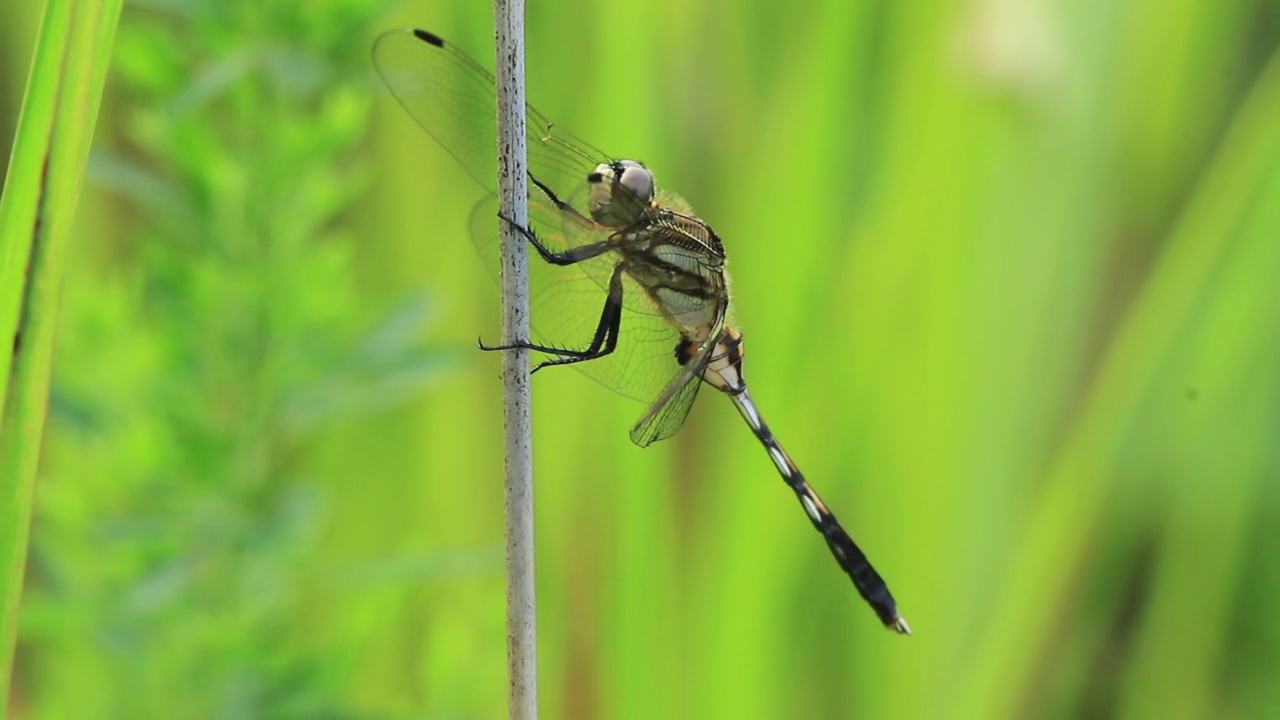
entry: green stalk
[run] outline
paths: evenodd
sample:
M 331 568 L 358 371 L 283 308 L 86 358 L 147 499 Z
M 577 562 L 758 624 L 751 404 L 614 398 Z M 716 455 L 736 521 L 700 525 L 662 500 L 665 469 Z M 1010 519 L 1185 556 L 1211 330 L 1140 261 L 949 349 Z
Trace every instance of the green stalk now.
M 121 8 L 121 0 L 50 0 L 46 7 L 17 131 L 4 195 L 0 203 L 0 511 L 0 714 L 7 704 L 34 489 L 46 409 L 65 242 L 71 226 L 104 83 L 109 54 Z
M 1273 349 L 1273 319 L 1254 316 L 1255 308 L 1275 308 L 1274 284 L 1253 281 L 1251 271 L 1276 266 L 1275 247 L 1257 239 L 1273 235 L 1268 202 L 1280 174 L 1280 135 L 1273 121 L 1280 111 L 1280 54 L 1275 54 L 1258 80 L 1168 243 L 1168 247 L 1117 336 L 1077 424 L 1030 515 L 1009 582 L 994 605 L 1001 631 L 993 633 L 974 654 L 958 717 L 990 718 L 1019 716 L 1019 702 L 1031 702 L 1039 659 L 1048 653 L 1065 608 L 1089 571 L 1084 567 L 1117 484 L 1126 481 L 1113 463 L 1117 445 L 1153 393 L 1151 383 L 1168 363 L 1190 361 L 1204 366 L 1178 375 L 1213 388 L 1233 388 L 1249 364 L 1266 358 Z M 1187 514 L 1237 513 L 1212 532 L 1213 562 L 1183 564 L 1176 569 L 1191 575 L 1176 592 L 1193 592 L 1205 607 L 1225 605 L 1228 600 L 1214 595 L 1235 588 L 1238 538 L 1220 528 L 1241 528 L 1258 470 L 1266 467 L 1252 430 L 1266 423 L 1245 413 L 1263 411 L 1244 401 L 1216 418 L 1235 443 L 1232 469 L 1199 472 L 1189 486 L 1169 488 L 1178 522 Z M 1223 625 L 1214 613 L 1198 611 L 1177 616 L 1180 622 L 1195 616 L 1209 631 L 1180 630 L 1176 637 L 1141 637 L 1137 654 L 1142 672 L 1135 687 L 1150 691 L 1150 672 L 1164 657 L 1182 673 L 1195 653 L 1172 655 L 1167 643 L 1198 643 L 1217 653 Z M 1198 703 L 1208 708 L 1211 690 L 1187 685 L 1204 679 L 1177 681 L 1178 694 L 1144 701 L 1128 697 L 1130 711 L 1146 703 L 1178 705 L 1187 718 L 1198 715 L 1185 709 Z M 1227 326 L 1228 322 L 1245 322 L 1243 339 L 1220 338 L 1210 344 L 1185 341 Z M 1168 593 L 1156 591 L 1150 604 L 1159 611 L 1169 605 Z M 1266 383 L 1250 383 L 1247 395 L 1270 397 Z M 1205 437 L 1208 431 L 1198 428 L 1184 437 Z M 1169 394 L 1167 382 L 1153 391 Z M 1167 687 L 1170 673 L 1158 675 Z M 1222 305 L 1226 297 L 1239 304 Z

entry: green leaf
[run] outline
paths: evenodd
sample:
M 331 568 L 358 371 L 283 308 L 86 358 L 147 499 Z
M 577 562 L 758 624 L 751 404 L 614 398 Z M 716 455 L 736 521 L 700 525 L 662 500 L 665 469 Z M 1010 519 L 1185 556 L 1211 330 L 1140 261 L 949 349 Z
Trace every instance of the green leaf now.
M 0 709 L 7 705 L 8 687 L 26 557 L 34 487 L 45 418 L 65 245 L 75 210 L 121 6 L 120 0 L 49 0 L 41 29 L 0 208 L 0 339 L 0 451 Z

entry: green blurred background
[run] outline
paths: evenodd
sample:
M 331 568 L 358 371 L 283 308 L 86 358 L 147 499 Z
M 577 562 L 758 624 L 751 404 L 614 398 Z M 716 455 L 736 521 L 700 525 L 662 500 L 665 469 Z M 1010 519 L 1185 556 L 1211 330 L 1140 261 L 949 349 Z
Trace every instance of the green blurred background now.
M 1280 717 L 1280 6 L 1270 0 L 1021 0 L 606 3 L 534 3 L 528 14 L 529 95 L 547 115 L 612 153 L 643 159 L 717 228 L 729 250 L 752 390 L 775 432 L 884 573 L 916 635 L 886 633 L 850 587 L 728 401 L 706 392 L 681 434 L 643 451 L 626 434 L 642 407 L 570 371 L 539 373 L 534 384 L 541 706 L 545 718 Z M 466 240 L 467 211 L 478 194 L 465 174 L 413 124 L 373 75 L 368 48 L 379 30 L 408 24 L 432 29 L 491 65 L 489 4 L 151 0 L 126 4 L 69 262 L 14 682 L 11 717 L 503 717 L 506 704 L 499 358 L 473 350 L 476 336 L 497 337 L 496 291 Z M 7 3 L 0 14 L 0 152 L 7 153 L 38 21 L 39 3 Z

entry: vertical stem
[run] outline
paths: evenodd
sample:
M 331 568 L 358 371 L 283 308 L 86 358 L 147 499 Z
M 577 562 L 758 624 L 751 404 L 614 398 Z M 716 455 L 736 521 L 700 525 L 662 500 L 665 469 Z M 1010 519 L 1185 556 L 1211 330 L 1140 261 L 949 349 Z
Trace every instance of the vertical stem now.
M 31 521 L 33 497 L 45 423 L 64 256 L 101 97 L 121 4 L 120 0 L 57 0 L 47 3 L 14 142 L 14 149 L 0 202 L 0 718 L 6 711 Z
M 508 616 L 509 716 L 512 720 L 532 720 L 537 717 L 535 584 L 533 538 L 532 448 L 531 441 L 529 350 L 515 349 L 503 352 L 505 482 L 507 598 Z M 498 171 L 502 215 L 522 226 L 528 225 L 527 194 L 523 27 L 523 0 L 494 0 L 497 51 Z M 507 344 L 529 338 L 528 303 L 527 246 L 523 237 L 508 222 L 501 222 L 503 343 Z

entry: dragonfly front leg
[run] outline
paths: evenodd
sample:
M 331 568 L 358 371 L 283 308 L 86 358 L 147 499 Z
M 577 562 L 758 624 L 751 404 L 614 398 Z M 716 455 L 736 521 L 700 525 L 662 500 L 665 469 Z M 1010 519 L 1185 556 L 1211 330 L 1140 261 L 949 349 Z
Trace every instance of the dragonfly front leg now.
M 478 342 L 480 349 L 488 351 L 521 348 L 545 353 L 556 357 L 541 362 L 533 368 L 532 373 L 549 366 L 572 364 L 604 357 L 615 351 L 618 342 L 622 311 L 623 288 L 622 277 L 626 267 L 626 262 L 619 262 L 615 267 L 610 280 L 605 303 L 591 342 L 587 347 L 582 349 L 560 348 L 528 342 L 518 342 L 504 345 L 490 346 Z
M 591 219 L 585 216 L 571 205 L 561 200 L 555 192 L 530 172 L 528 177 L 535 185 L 559 211 L 579 224 L 585 227 L 599 229 L 599 225 Z
M 605 240 L 560 251 L 553 251 L 544 244 L 532 228 L 521 225 L 499 213 L 500 219 L 509 224 L 527 240 L 535 249 L 543 260 L 553 265 L 562 266 L 570 265 L 590 259 L 616 248 L 612 242 Z

